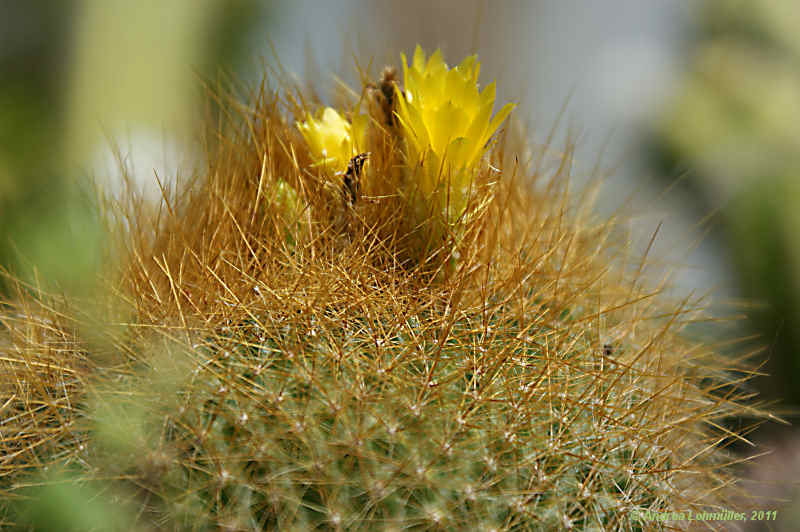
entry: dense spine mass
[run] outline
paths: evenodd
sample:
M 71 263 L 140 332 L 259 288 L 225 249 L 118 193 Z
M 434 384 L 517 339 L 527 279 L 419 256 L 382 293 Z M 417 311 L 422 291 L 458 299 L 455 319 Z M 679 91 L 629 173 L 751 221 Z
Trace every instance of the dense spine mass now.
M 397 82 L 392 68 L 347 108 L 325 109 L 296 88 L 258 89 L 247 107 L 219 98 L 228 119 L 209 137 L 207 171 L 167 196 L 157 213 L 134 201 L 115 205 L 121 258 L 106 276 L 107 296 L 94 304 L 103 311 L 80 313 L 81 303 L 59 300 L 23 285 L 0 313 L 1 501 L 2 523 L 47 527 L 49 501 L 80 501 L 84 512 L 67 512 L 75 528 L 282 530 L 642 530 L 666 526 L 663 521 L 637 519 L 648 512 L 723 511 L 735 495 L 726 444 L 739 436 L 723 428 L 728 418 L 761 415 L 738 385 L 749 374 L 746 364 L 717 355 L 713 346 L 687 340 L 682 329 L 704 317 L 697 302 L 670 303 L 626 271 L 612 234 L 614 221 L 595 223 L 567 193 L 569 153 L 550 167 L 509 129 L 492 137 L 512 108 L 505 106 L 492 121 L 493 85 L 479 92 L 475 57 L 450 70 L 438 53 L 428 58 L 419 49 Z

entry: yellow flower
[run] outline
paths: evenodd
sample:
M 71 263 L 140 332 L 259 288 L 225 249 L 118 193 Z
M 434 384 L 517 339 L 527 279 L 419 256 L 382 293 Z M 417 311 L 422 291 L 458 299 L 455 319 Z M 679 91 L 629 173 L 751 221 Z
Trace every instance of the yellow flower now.
M 409 165 L 422 164 L 419 187 L 428 200 L 437 189 L 441 192 L 440 186 L 449 183 L 450 219 L 458 218 L 465 207 L 472 177 L 472 170 L 484 154 L 488 140 L 514 108 L 513 104 L 507 104 L 491 119 L 495 98 L 495 82 L 479 93 L 478 86 L 479 63 L 475 55 L 468 57 L 459 65 L 451 69 L 443 61 L 441 51 L 437 50 L 427 61 L 421 48 L 417 45 L 411 66 L 407 64 L 406 55 L 402 55 L 405 93 L 398 92 L 398 104 L 397 113 L 406 142 Z
M 367 122 L 367 116 L 357 114 L 352 124 L 344 118 L 334 109 L 326 106 L 320 118 L 316 119 L 309 113 L 306 120 L 296 124 L 306 140 L 317 165 L 323 165 L 331 169 L 332 173 L 344 171 L 352 157 L 365 150 Z

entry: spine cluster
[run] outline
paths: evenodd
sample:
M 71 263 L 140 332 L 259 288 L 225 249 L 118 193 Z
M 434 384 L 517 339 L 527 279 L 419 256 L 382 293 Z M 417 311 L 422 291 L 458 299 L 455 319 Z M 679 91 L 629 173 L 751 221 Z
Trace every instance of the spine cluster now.
M 494 137 L 513 107 L 507 104 L 493 115 L 495 84 L 478 89 L 479 64 L 474 56 L 449 69 L 438 51 L 428 58 L 418 47 L 409 66 L 403 55 L 403 80 L 390 67 L 346 106 L 327 108 L 296 87 L 258 88 L 247 105 L 230 105 L 230 121 L 211 127 L 207 169 L 152 212 L 136 202 L 109 206 L 120 251 L 105 277 L 106 294 L 87 315 L 83 301 L 67 301 L 18 284 L 17 294 L 0 308 L 0 519 L 7 525 L 45 527 L 51 517 L 78 528 L 230 530 L 639 530 L 666 526 L 663 521 L 634 519 L 646 512 L 720 512 L 736 493 L 726 443 L 742 437 L 724 427 L 728 419 L 762 415 L 739 385 L 750 371 L 746 363 L 721 357 L 713 345 L 689 340 L 683 329 L 705 317 L 699 301 L 670 302 L 629 274 L 621 262 L 626 250 L 613 239 L 614 220 L 597 223 L 567 193 L 569 157 L 548 174 L 513 129 Z M 70 501 L 60 515 L 53 501 Z

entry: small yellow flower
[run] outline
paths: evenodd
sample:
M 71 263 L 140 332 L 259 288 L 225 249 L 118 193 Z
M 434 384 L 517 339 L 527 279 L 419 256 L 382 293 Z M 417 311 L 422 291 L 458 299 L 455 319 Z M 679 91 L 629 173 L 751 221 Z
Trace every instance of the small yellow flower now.
M 507 104 L 491 119 L 495 99 L 495 82 L 479 93 L 478 86 L 479 63 L 475 55 L 468 57 L 459 65 L 451 69 L 443 62 L 441 50 L 437 50 L 427 61 L 421 48 L 417 45 L 411 66 L 407 64 L 406 56 L 402 54 L 405 93 L 398 92 L 398 116 L 406 142 L 409 164 L 422 164 L 419 188 L 428 200 L 440 186 L 449 182 L 450 219 L 458 218 L 465 207 L 472 177 L 472 170 L 483 156 L 488 140 L 514 108 L 513 104 Z
M 351 158 L 364 150 L 366 142 L 367 119 L 365 115 L 356 114 L 353 123 L 345 119 L 334 108 L 326 107 L 322 113 L 320 119 L 316 119 L 309 113 L 306 120 L 296 124 L 306 140 L 317 165 L 323 165 L 331 169 L 333 173 L 345 170 Z

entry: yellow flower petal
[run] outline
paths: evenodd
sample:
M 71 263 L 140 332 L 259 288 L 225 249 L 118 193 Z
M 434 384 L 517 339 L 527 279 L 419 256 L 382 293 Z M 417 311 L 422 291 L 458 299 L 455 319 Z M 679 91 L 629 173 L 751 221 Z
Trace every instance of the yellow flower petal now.
M 415 49 L 413 60 L 413 68 L 418 71 L 424 71 L 426 66 L 425 55 L 420 45 L 417 45 Z
M 488 129 L 488 133 L 487 137 L 484 142 L 488 141 L 488 137 L 492 135 L 499 127 L 502 123 L 508 116 L 514 108 L 515 104 L 511 103 L 507 103 L 495 116 L 489 124 Z
M 369 119 L 364 115 L 356 115 L 352 123 L 348 121 L 333 108 L 327 107 L 323 111 L 318 119 L 308 114 L 305 121 L 296 123 L 298 128 L 305 138 L 316 165 L 329 166 L 333 173 L 344 170 L 352 157 L 366 149 L 366 133 Z
M 404 92 L 398 91 L 397 117 L 406 141 L 407 157 L 411 165 L 422 164 L 425 176 L 420 178 L 420 188 L 427 196 L 435 193 L 443 171 L 450 176 L 450 196 L 456 206 L 466 204 L 473 169 L 485 151 L 487 142 L 514 107 L 509 103 L 491 120 L 497 89 L 493 82 L 481 92 L 478 88 L 480 65 L 475 55 L 465 58 L 457 67 L 450 69 L 444 61 L 440 49 L 427 58 L 421 48 L 417 45 L 410 67 L 403 53 Z

